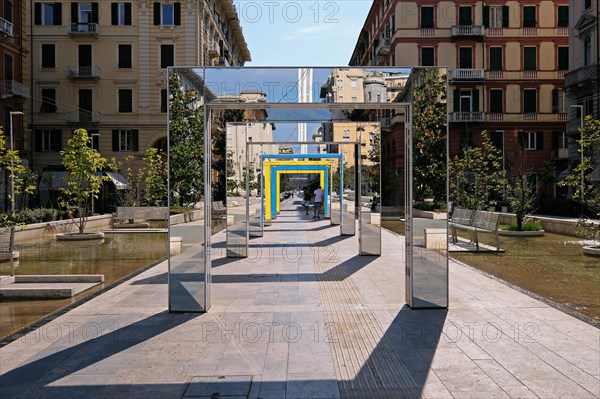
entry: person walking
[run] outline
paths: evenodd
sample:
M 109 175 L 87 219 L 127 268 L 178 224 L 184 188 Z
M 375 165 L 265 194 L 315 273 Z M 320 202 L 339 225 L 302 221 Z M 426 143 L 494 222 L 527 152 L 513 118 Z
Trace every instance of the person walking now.
M 305 186 L 303 190 L 303 206 L 305 209 L 305 213 L 307 216 L 309 212 L 309 208 L 312 196 L 311 195 L 309 191 L 308 187 Z
M 314 214 L 313 218 L 319 218 L 320 216 L 320 209 L 323 202 L 323 192 L 320 186 L 314 191 Z

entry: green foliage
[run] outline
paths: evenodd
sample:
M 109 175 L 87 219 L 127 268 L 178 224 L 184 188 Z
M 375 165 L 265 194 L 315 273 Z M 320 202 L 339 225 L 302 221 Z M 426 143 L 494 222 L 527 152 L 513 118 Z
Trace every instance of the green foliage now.
M 167 184 L 166 163 L 164 158 L 160 151 L 155 148 L 150 148 L 146 150 L 146 154 L 143 159 L 145 164 L 141 172 L 141 175 L 145 184 L 144 195 L 144 201 L 147 206 L 153 206 L 157 207 L 166 205 L 167 201 Z
M 0 227 L 6 227 L 14 225 L 22 225 L 47 222 L 58 220 L 62 214 L 60 210 L 51 208 L 36 208 L 34 209 L 24 209 L 15 213 L 14 215 L 8 214 L 0 214 Z
M 416 77 L 416 83 L 412 91 L 413 109 L 413 159 L 414 199 L 419 202 L 431 197 L 437 202 L 446 203 L 447 155 L 447 132 L 446 75 L 439 75 L 439 68 L 423 68 L 413 72 Z
M 499 198 L 501 198 L 506 180 L 505 173 L 502 169 L 502 151 L 493 145 L 486 131 L 482 132 L 483 142 L 482 147 L 465 147 L 461 154 L 454 157 L 450 163 L 450 199 L 454 204 L 466 209 L 479 210 L 486 209 L 497 204 Z
M 199 95 L 195 90 L 182 88 L 181 78 L 173 72 L 169 77 L 169 87 L 171 98 L 169 108 L 170 117 L 169 124 L 170 146 L 169 152 L 170 156 L 170 187 L 173 203 L 177 205 L 194 204 L 203 196 L 204 166 L 204 118 L 203 109 L 199 104 Z
M 353 178 L 354 171 L 352 167 L 347 166 L 347 163 L 344 163 L 344 176 L 342 192 L 344 188 L 354 188 L 349 186 L 353 185 L 352 184 L 354 179 Z M 340 170 L 338 166 L 333 175 L 332 191 L 337 191 L 340 187 Z
M 379 130 L 376 130 L 371 137 L 368 159 L 375 164 L 362 167 L 363 177 L 372 192 L 381 194 L 381 167 L 380 163 L 381 157 L 380 158 L 381 135 Z
M 12 181 L 14 186 L 14 194 L 7 190 L 8 197 L 10 201 L 16 200 L 12 195 L 27 194 L 25 195 L 31 194 L 35 191 L 37 176 L 35 173 L 24 166 L 18 151 L 7 147 L 7 139 L 4 134 L 2 126 L 0 126 L 0 170 L 4 171 L 4 170 L 8 171 L 8 176 L 9 182 Z
M 127 156 L 124 160 L 124 162 L 120 162 L 113 158 L 110 164 L 111 169 L 116 172 L 120 172 L 127 181 L 127 187 L 121 190 L 117 190 L 117 200 L 119 206 L 134 207 L 140 206 L 140 202 L 138 198 L 140 182 L 140 174 L 138 168 L 134 165 L 135 159 L 133 156 Z
M 61 205 L 65 207 L 67 211 L 78 216 L 78 221 L 75 221 L 80 233 L 83 233 L 89 214 L 89 207 L 93 198 L 97 198 L 104 180 L 109 178 L 98 173 L 107 165 L 107 160 L 98 152 L 90 146 L 91 139 L 85 129 L 77 129 L 67 144 L 67 149 L 60 152 L 63 158 L 62 162 L 68 173 L 65 179 L 68 186 L 60 188 L 63 194 Z
M 212 126 L 215 128 L 211 130 L 212 148 L 212 163 L 213 176 L 216 175 L 216 179 L 213 179 L 211 190 L 213 201 L 226 201 L 226 189 L 228 189 L 228 180 L 226 174 L 226 170 L 233 168 L 233 165 L 227 165 L 226 146 L 226 123 L 231 122 L 240 122 L 244 120 L 244 111 L 237 109 L 235 110 L 225 110 L 213 113 Z
M 173 205 L 170 208 L 170 213 L 171 215 L 175 214 L 179 214 L 188 212 L 193 211 L 196 209 L 192 207 L 184 207 Z
M 600 166 L 600 120 L 594 118 L 589 114 L 585 120 L 585 126 L 579 128 L 580 138 L 577 142 L 579 144 L 578 152 L 580 153 L 582 161 L 572 169 L 570 174 L 564 179 L 558 183 L 560 185 L 573 187 L 573 199 L 586 205 L 595 215 L 596 219 L 600 219 L 600 182 L 597 176 L 593 175 L 595 169 Z M 598 243 L 600 242 L 600 223 L 593 221 L 582 215 L 578 223 L 580 229 L 580 235 L 586 238 L 591 239 Z
M 514 231 L 539 231 L 543 230 L 541 224 L 537 221 L 533 221 L 529 222 L 523 223 L 521 227 L 520 228 L 516 221 L 508 225 L 502 227 L 503 230 Z

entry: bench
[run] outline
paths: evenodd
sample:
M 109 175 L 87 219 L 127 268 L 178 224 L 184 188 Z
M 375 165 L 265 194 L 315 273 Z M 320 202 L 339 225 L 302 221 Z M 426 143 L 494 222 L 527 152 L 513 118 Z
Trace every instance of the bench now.
M 212 215 L 214 216 L 223 217 L 227 215 L 227 208 L 224 206 L 223 201 L 213 201 L 212 204 Z
M 14 275 L 14 259 L 19 257 L 19 252 L 14 250 L 15 229 L 13 225 L 12 227 L 0 228 L 0 260 L 4 260 L 8 259 L 10 261 L 11 275 Z
M 148 220 L 162 220 L 168 223 L 169 216 L 170 212 L 168 207 L 117 207 L 116 213 L 113 217 L 113 228 L 120 228 L 149 227 Z
M 452 232 L 452 242 L 456 244 L 457 240 L 456 229 L 460 229 L 470 231 L 472 232 L 472 242 L 476 244 L 476 249 L 479 251 L 478 232 L 482 231 L 494 233 L 496 242 L 496 251 L 500 250 L 498 231 L 499 225 L 499 214 L 492 212 L 466 210 L 468 209 L 455 208 L 452 215 L 452 218 L 449 222 Z

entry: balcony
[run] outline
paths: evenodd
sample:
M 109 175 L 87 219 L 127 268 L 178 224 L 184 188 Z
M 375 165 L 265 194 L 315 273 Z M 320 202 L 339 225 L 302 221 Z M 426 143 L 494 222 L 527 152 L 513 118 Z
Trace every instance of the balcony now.
M 461 68 L 452 70 L 451 75 L 451 80 L 465 80 L 469 81 L 478 80 L 484 80 L 484 69 L 479 69 Z
M 99 23 L 67 23 L 67 33 L 71 35 L 86 35 L 97 36 L 99 33 Z
M 571 72 L 565 74 L 565 86 L 568 87 L 575 85 L 582 84 L 586 85 L 591 83 L 587 81 L 598 80 L 598 71 L 596 65 L 591 65 L 579 68 Z
M 2 18 L 0 18 L 0 35 L 11 37 L 13 36 L 13 24 L 10 22 Z
M 390 54 L 391 40 L 390 38 L 382 38 L 376 48 L 376 54 L 379 56 L 386 56 Z
M 101 119 L 101 114 L 97 112 L 87 111 L 85 110 L 81 110 L 77 112 L 66 113 L 66 118 L 67 122 L 72 123 L 80 123 L 84 122 L 87 123 L 99 123 Z
M 559 148 L 557 149 L 553 149 L 552 152 L 551 156 L 553 160 L 568 159 L 569 157 L 569 152 L 567 148 Z
M 219 44 L 215 41 L 214 40 L 210 42 L 209 41 L 208 50 L 208 55 L 211 59 L 214 58 L 218 57 L 220 53 L 220 48 Z
M 218 57 L 218 59 L 217 66 L 221 66 L 228 67 L 231 65 L 226 57 Z
M 1 87 L 0 85 L 1 91 L 1 98 L 6 98 L 14 96 L 24 98 L 28 96 L 29 92 L 29 87 L 28 87 L 17 81 L 13 80 L 0 80 Z
M 453 39 L 461 37 L 464 38 L 481 38 L 484 36 L 485 30 L 483 26 L 479 25 L 455 25 L 451 27 L 451 38 Z
M 559 113 L 487 113 L 485 116 L 485 122 L 503 122 L 508 123 L 531 122 L 556 123 L 565 124 L 567 114 L 561 112 Z
M 537 28 L 535 27 L 526 27 L 522 28 L 522 36 L 527 37 L 533 37 L 537 36 Z
M 73 67 L 67 67 L 67 77 L 71 79 L 100 79 L 100 68 L 95 66 L 75 66 Z
M 454 112 L 452 113 L 451 114 L 451 122 L 480 122 L 484 121 L 484 113 L 482 112 Z

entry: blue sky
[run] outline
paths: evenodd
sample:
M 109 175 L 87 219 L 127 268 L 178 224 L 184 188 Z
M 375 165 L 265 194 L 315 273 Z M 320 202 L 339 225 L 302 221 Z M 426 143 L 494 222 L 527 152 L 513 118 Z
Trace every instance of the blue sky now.
M 246 40 L 252 56 L 252 62 L 246 63 L 246 66 L 344 66 L 348 64 L 361 29 L 372 4 L 372 0 L 346 0 L 340 1 L 302 0 L 289 1 L 265 0 L 236 0 L 235 3 Z

